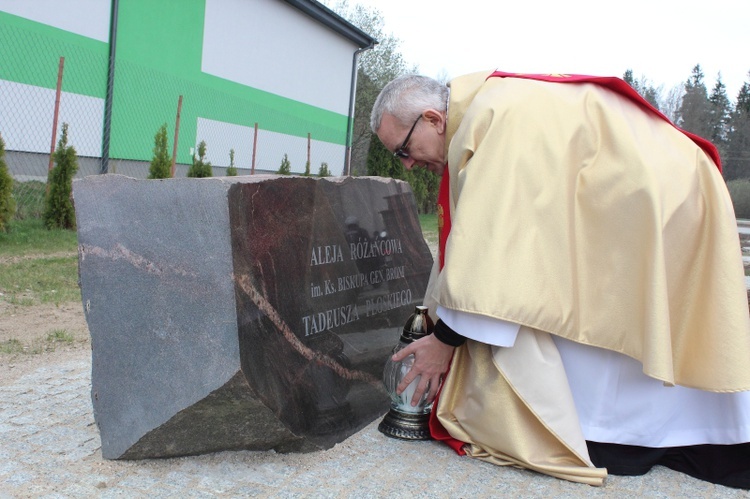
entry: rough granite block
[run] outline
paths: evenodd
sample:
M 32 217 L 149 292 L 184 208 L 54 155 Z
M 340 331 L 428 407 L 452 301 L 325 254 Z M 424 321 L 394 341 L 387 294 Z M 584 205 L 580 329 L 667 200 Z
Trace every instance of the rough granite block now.
M 433 259 L 421 233 L 413 194 L 406 182 L 370 177 L 324 179 L 267 175 L 197 179 L 138 180 L 118 175 L 100 175 L 73 182 L 79 245 L 79 269 L 83 304 L 92 340 L 92 401 L 105 459 L 132 459 L 175 456 L 234 449 L 302 451 L 330 448 L 384 413 L 390 404 L 381 383 L 382 369 L 406 319 L 422 301 Z

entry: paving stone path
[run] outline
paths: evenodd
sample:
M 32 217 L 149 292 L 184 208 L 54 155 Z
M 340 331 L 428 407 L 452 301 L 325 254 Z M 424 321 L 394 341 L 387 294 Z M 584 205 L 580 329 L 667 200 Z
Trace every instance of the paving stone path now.
M 436 442 L 403 442 L 385 437 L 377 431 L 377 421 L 344 442 L 327 451 L 305 454 L 278 454 L 274 452 L 229 452 L 171 459 L 132 461 L 112 461 L 101 458 L 98 431 L 93 419 L 90 397 L 90 354 L 83 349 L 61 359 L 51 354 L 47 364 L 16 378 L 8 377 L 0 383 L 0 498 L 165 497 L 271 497 L 284 498 L 307 497 L 357 498 L 398 497 L 661 497 L 750 497 L 749 493 L 702 482 L 660 467 L 643 477 L 610 477 L 602 488 L 571 483 L 523 470 L 498 467 L 455 455 L 445 446 Z M 5 366 L 1 376 L 8 376 Z

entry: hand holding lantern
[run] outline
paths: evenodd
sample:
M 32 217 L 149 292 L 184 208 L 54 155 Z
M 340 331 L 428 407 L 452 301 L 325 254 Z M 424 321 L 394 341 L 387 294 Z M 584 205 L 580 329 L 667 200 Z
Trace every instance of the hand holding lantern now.
M 403 378 L 411 369 L 415 360 L 414 355 L 409 355 L 403 360 L 394 362 L 390 356 L 386 364 L 384 370 L 383 380 L 385 387 L 391 398 L 391 409 L 380 424 L 378 429 L 383 433 L 392 437 L 413 440 L 425 440 L 430 438 L 428 424 L 432 403 L 427 404 L 427 389 L 422 395 L 416 405 L 412 405 L 412 397 L 420 381 L 419 375 L 411 382 L 401 394 L 397 394 L 397 388 Z M 432 333 L 434 325 L 428 314 L 428 308 L 423 306 L 417 306 L 414 313 L 408 319 L 403 329 L 399 342 L 393 350 L 393 354 L 403 349 L 411 343 Z

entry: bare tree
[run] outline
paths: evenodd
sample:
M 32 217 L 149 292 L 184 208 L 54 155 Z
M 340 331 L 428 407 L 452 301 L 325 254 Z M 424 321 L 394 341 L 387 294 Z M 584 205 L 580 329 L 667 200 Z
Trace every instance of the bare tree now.
M 384 20 L 382 14 L 378 9 L 359 5 L 350 6 L 347 0 L 341 0 L 332 8 L 335 12 L 379 41 L 374 49 L 363 52 L 360 58 L 358 71 L 352 140 L 352 153 L 351 172 L 355 175 L 364 175 L 367 170 L 366 161 L 372 135 L 369 124 L 371 110 L 377 95 L 388 82 L 400 75 L 417 72 L 416 66 L 407 64 L 399 50 L 400 40 L 384 30 Z
M 635 78 L 632 70 L 628 68 L 625 72 L 623 77 L 624 81 L 632 87 L 647 101 L 653 106 L 658 109 L 660 108 L 659 100 L 659 96 L 661 93 L 661 87 L 658 88 L 653 86 L 652 82 L 642 75 L 637 79 Z
M 671 121 L 675 123 L 677 122 L 684 92 L 684 86 L 678 83 L 665 93 L 661 93 L 659 108 L 663 114 L 665 114 Z
M 446 84 L 450 81 L 451 77 L 447 71 L 447 70 L 443 68 L 438 73 L 435 77 L 435 81 L 436 80 L 441 83 Z

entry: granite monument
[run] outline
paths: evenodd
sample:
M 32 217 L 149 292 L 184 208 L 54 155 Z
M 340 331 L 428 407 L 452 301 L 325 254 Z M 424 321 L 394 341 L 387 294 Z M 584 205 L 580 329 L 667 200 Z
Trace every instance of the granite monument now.
M 129 459 L 178 456 L 234 449 L 308 451 L 332 447 L 386 412 L 390 403 L 381 382 L 384 362 L 397 341 L 404 321 L 422 301 L 433 258 L 421 234 L 413 194 L 406 182 L 372 177 L 312 178 L 269 175 L 196 179 L 138 180 L 118 175 L 100 175 L 75 181 L 73 190 L 78 229 L 79 270 L 83 304 L 92 342 L 92 401 L 105 459 Z

